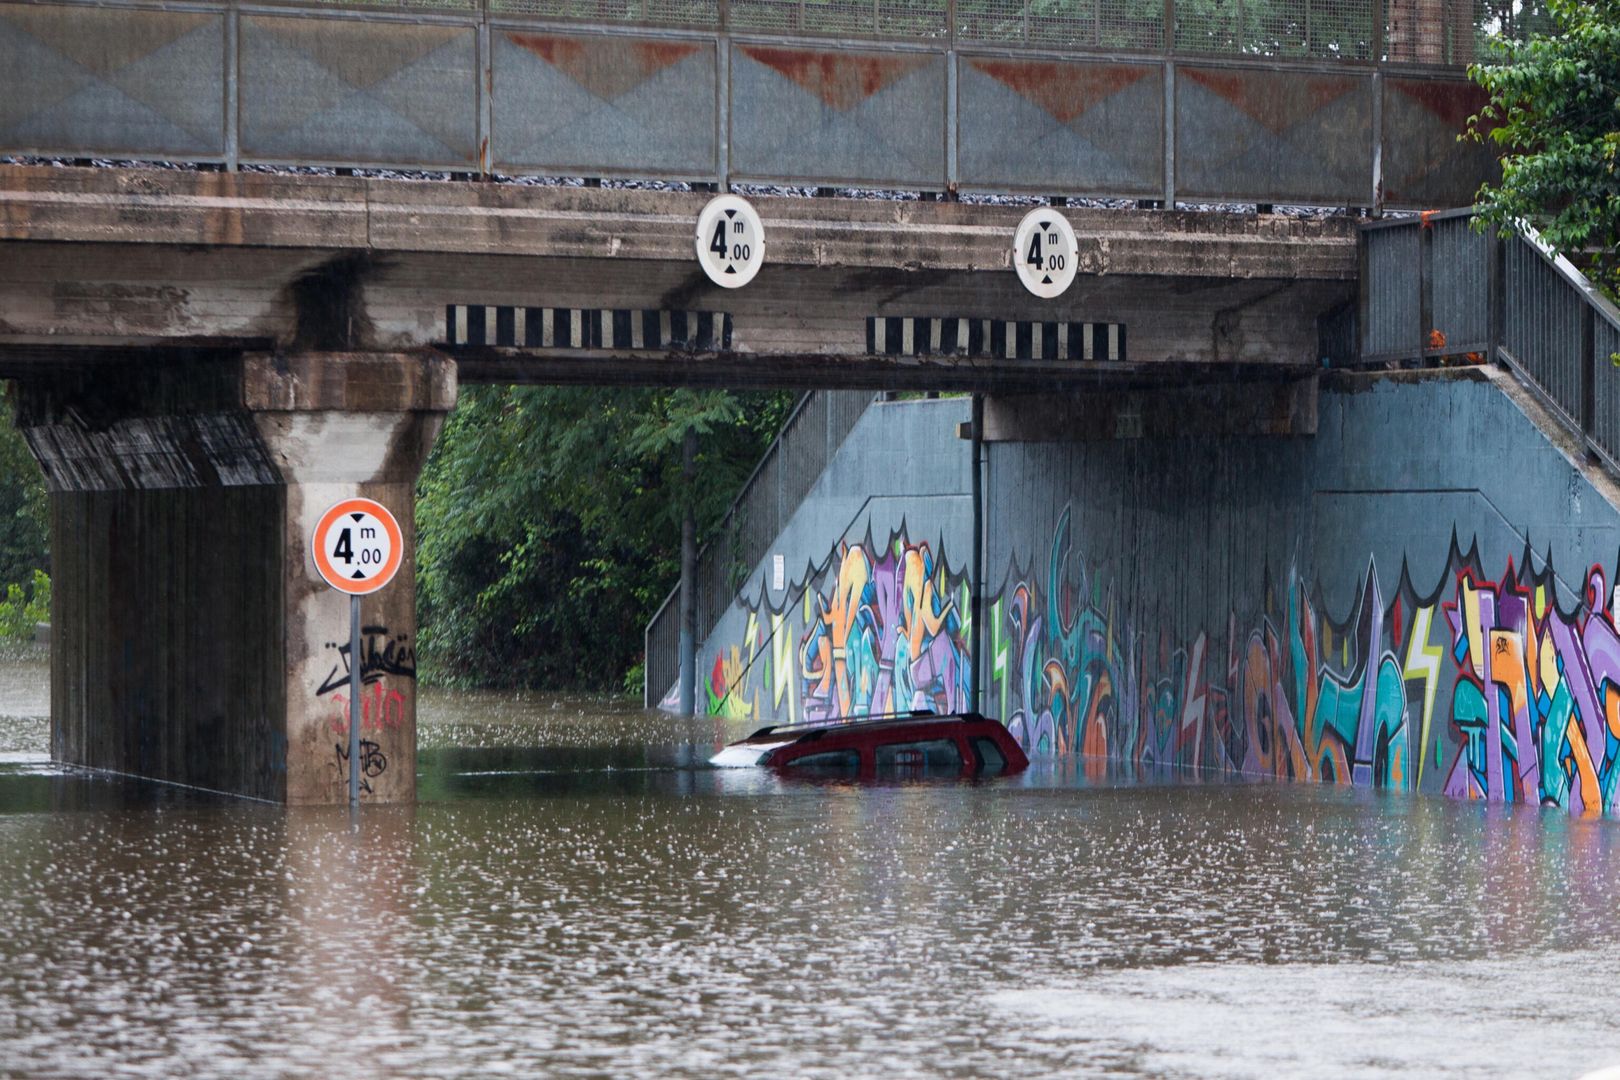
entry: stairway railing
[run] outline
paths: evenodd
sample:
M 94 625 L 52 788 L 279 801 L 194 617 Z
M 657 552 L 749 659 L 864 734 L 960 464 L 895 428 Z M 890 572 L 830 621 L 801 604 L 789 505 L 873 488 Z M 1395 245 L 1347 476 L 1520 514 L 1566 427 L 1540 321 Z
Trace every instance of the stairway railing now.
M 697 575 L 698 642 L 705 640 L 753 568 L 759 563 L 873 399 L 869 391 L 813 391 L 801 397 L 777 436 L 699 552 Z M 643 706 L 653 708 L 679 676 L 679 584 L 675 585 L 647 625 L 644 638 L 645 652 Z
M 1457 359 L 1479 362 L 1490 359 L 1507 367 L 1580 438 L 1587 452 L 1620 476 L 1620 311 L 1578 269 L 1527 227 L 1511 237 L 1473 228 L 1471 208 L 1368 224 L 1361 230 L 1360 362 L 1422 366 Z

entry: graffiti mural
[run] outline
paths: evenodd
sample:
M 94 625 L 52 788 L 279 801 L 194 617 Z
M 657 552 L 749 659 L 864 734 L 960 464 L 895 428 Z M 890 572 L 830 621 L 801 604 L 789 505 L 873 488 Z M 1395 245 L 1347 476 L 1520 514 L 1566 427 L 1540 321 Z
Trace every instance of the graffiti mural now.
M 397 634 L 384 625 L 362 625 L 358 660 L 362 686 L 360 697 L 360 791 L 372 793 L 371 781 L 385 773 L 388 762 L 379 741 L 385 734 L 396 735 L 406 728 L 406 697 L 401 682 L 415 683 L 416 663 L 414 648 L 405 635 Z M 335 737 L 333 765 L 339 784 L 346 784 L 349 771 L 350 679 L 355 661 L 349 642 L 327 642 L 325 648 L 335 653 L 335 660 L 316 691 L 316 698 L 325 704 L 328 728 Z
M 970 687 L 967 576 L 946 569 L 941 545 L 910 542 L 903 528 L 885 543 L 842 544 L 803 582 L 788 590 L 782 609 L 772 611 L 765 603 L 748 609 L 742 641 L 718 651 L 705 689 L 710 714 L 756 719 L 764 715 L 794 721 L 877 715 L 918 709 L 945 712 L 966 708 Z
M 1112 759 L 1141 768 L 1164 766 L 1329 783 L 1437 790 L 1456 797 L 1560 806 L 1579 816 L 1620 809 L 1620 639 L 1604 573 L 1592 567 L 1575 611 L 1560 610 L 1551 566 L 1532 573 L 1529 554 L 1490 580 L 1475 551 L 1460 553 L 1454 541 L 1442 579 L 1422 594 L 1405 575 L 1392 599 L 1382 595 L 1376 566 L 1368 565 L 1354 610 L 1340 623 L 1324 615 L 1292 571 L 1280 595 L 1268 589 L 1267 611 L 1242 624 L 1234 613 L 1216 635 L 1204 630 L 1182 642 L 1117 616 L 1115 601 L 1085 577 L 1084 560 L 1070 556 L 1070 514 L 1064 512 L 1039 571 L 1014 574 L 989 607 L 987 708 L 998 713 L 1021 744 L 1034 754 L 1080 753 L 1100 768 Z

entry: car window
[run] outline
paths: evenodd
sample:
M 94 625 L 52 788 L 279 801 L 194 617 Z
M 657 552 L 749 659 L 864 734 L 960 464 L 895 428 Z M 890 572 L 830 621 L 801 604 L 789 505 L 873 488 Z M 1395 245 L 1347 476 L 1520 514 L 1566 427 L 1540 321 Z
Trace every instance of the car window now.
M 822 772 L 858 772 L 860 763 L 859 753 L 855 748 L 825 751 L 804 755 L 784 763 L 783 768 Z
M 1003 771 L 1006 766 L 1006 759 L 993 740 L 987 737 L 974 737 L 971 741 L 972 747 L 978 759 L 978 766 L 981 771 L 995 773 Z
M 934 739 L 928 740 L 881 745 L 875 748 L 875 765 L 878 770 L 939 769 L 961 770 L 962 762 L 961 754 L 953 739 Z

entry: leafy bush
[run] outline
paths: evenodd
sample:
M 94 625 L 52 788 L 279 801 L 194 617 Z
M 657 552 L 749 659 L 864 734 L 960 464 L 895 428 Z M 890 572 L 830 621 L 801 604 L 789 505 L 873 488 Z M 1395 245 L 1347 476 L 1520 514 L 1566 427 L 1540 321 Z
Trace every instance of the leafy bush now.
M 641 657 L 644 625 L 678 577 L 681 518 L 688 499 L 695 507 L 700 537 L 719 518 L 774 436 L 792 403 L 792 395 L 658 389 L 481 386 L 465 388 L 417 486 L 419 674 L 425 681 L 453 684 L 593 690 L 618 690 Z M 688 425 L 699 431 L 698 477 L 690 492 L 681 478 L 682 436 Z
M 28 584 L 14 583 L 7 585 L 5 599 L 0 601 L 0 637 L 15 639 L 29 639 L 33 637 L 36 624 L 49 621 L 51 604 L 51 579 L 44 571 L 35 569 Z

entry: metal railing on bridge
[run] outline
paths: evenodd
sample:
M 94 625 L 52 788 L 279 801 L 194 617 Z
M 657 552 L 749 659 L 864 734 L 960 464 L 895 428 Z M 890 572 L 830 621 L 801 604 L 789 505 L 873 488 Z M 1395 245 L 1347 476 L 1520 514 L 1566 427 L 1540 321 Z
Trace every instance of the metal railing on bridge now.
M 1509 237 L 1474 229 L 1470 209 L 1365 225 L 1362 231 L 1361 349 L 1363 363 L 1433 363 L 1445 358 L 1483 361 L 1490 357 L 1506 365 L 1582 440 L 1588 452 L 1620 476 L 1620 313 L 1570 261 L 1546 245 L 1532 229 Z
M 869 391 L 814 391 L 803 396 L 697 556 L 697 641 L 702 644 L 733 600 L 751 570 L 758 565 L 874 398 Z M 644 705 L 654 708 L 679 676 L 679 585 L 668 595 L 645 629 Z M 703 672 L 698 672 L 700 707 Z
M 0 0 L 0 154 L 251 165 L 301 165 L 531 175 L 1108 196 L 1168 201 L 1296 202 L 1338 206 L 1445 206 L 1467 202 L 1494 164 L 1487 148 L 1452 139 L 1484 97 L 1460 72 L 1494 34 L 1519 35 L 1537 20 L 1521 0 L 1487 4 L 1456 0 L 401 0 L 397 3 L 311 3 L 235 0 Z

